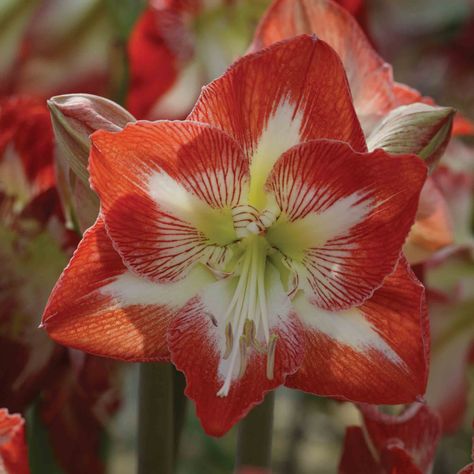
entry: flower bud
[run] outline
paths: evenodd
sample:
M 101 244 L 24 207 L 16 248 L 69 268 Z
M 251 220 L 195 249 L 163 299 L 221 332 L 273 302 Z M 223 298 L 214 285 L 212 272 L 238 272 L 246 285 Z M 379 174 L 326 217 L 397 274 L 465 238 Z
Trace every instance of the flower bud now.
M 370 151 L 379 147 L 392 154 L 415 154 L 423 158 L 432 170 L 444 152 L 450 139 L 455 110 L 448 107 L 431 106 L 421 103 L 416 103 L 399 107 L 390 112 L 369 136 L 366 142 Z
M 70 94 L 51 98 L 48 103 L 51 114 L 55 136 L 59 146 L 57 160 L 58 187 L 70 225 L 82 231 L 91 225 L 97 216 L 99 207 L 97 197 L 89 187 L 89 176 L 87 168 L 90 145 L 89 136 L 97 130 L 120 131 L 128 122 L 134 122 L 135 118 L 119 105 L 105 98 L 86 94 Z

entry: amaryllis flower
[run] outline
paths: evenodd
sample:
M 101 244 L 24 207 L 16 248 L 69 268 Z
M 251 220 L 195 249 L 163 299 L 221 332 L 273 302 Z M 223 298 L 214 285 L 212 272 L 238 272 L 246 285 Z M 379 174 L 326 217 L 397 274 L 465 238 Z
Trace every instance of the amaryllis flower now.
M 339 474 L 427 474 L 431 473 L 437 445 L 441 435 L 441 424 L 438 416 L 425 405 L 415 403 L 405 409 L 403 413 L 397 416 L 385 414 L 379 411 L 377 407 L 366 405 L 360 406 L 363 422 L 363 427 L 354 426 L 347 428 L 343 452 L 339 468 Z
M 376 403 L 405 403 L 423 393 L 426 381 L 427 331 L 423 289 L 399 254 L 415 215 L 419 193 L 426 177 L 426 164 L 412 154 L 394 157 L 379 149 L 368 154 L 339 57 L 326 43 L 305 34 L 240 59 L 223 76 L 206 87 L 188 120 L 131 123 L 118 133 L 100 131 L 93 134 L 90 167 L 91 183 L 101 200 L 101 214 L 95 225 L 88 230 L 51 296 L 42 320 L 45 328 L 56 341 L 91 353 L 133 361 L 170 360 L 187 376 L 186 394 L 196 402 L 198 414 L 208 434 L 222 435 L 270 390 L 282 384 L 321 395 Z
M 25 437 L 25 421 L 19 414 L 9 414 L 7 409 L 2 408 L 0 411 L 0 472 L 7 474 L 29 474 L 28 458 Z

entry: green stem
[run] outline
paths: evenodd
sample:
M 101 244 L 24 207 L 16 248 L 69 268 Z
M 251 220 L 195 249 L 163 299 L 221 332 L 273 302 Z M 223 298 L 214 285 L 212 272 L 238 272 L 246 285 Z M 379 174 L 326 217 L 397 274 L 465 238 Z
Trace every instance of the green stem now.
M 173 389 L 174 397 L 174 459 L 175 464 L 178 458 L 182 431 L 183 431 L 187 408 L 187 399 L 184 393 L 186 382 L 183 374 L 175 369 L 173 367 L 173 373 L 174 385 Z
M 171 365 L 166 363 L 142 363 L 140 366 L 139 387 L 138 441 L 138 474 L 172 474 L 173 470 L 174 446 L 173 399 L 173 370 Z
M 238 432 L 236 466 L 236 471 L 238 474 L 240 467 L 249 466 L 270 469 L 271 463 L 272 432 L 273 424 L 274 398 L 274 391 L 267 394 L 263 403 L 255 407 L 239 425 Z

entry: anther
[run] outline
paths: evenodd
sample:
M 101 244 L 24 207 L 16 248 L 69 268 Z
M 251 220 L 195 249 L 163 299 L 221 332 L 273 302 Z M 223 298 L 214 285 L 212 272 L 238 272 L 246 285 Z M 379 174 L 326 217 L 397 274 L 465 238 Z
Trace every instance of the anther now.
M 239 342 L 240 350 L 240 361 L 239 378 L 243 376 L 245 372 L 247 364 L 247 342 L 246 338 L 243 334 L 240 338 Z
M 232 351 L 233 347 L 233 332 L 231 323 L 230 322 L 226 325 L 225 329 L 226 349 L 223 358 L 225 360 L 229 357 Z
M 272 334 L 269 341 L 268 346 L 267 358 L 266 375 L 269 380 L 272 380 L 274 376 L 275 354 L 276 352 L 276 345 L 278 337 L 278 335 Z

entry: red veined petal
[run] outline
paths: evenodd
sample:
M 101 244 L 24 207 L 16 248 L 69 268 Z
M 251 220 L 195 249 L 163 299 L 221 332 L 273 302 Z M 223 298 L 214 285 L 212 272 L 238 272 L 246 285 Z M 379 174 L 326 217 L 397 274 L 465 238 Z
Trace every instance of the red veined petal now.
M 7 409 L 2 408 L 0 411 L 0 471 L 6 474 L 29 474 L 30 472 L 28 461 L 27 449 L 25 439 L 25 420 L 18 414 L 9 414 Z
M 393 79 L 391 66 L 383 61 L 371 46 L 357 22 L 345 9 L 333 2 L 326 0 L 278 0 L 273 3 L 262 20 L 257 30 L 251 50 L 255 51 L 281 40 L 305 33 L 313 33 L 332 47 L 340 57 L 344 66 L 352 93 L 355 108 L 363 126 L 364 130 L 368 131 L 380 117 L 384 115 L 395 106 L 395 100 L 393 92 Z
M 43 316 L 43 325 L 51 337 L 59 343 L 94 354 L 129 361 L 166 360 L 168 356 L 166 333 L 169 322 L 173 315 L 173 308 L 180 300 L 183 305 L 187 299 L 182 300 L 182 293 L 187 291 L 184 287 L 179 289 L 160 286 L 137 276 L 127 270 L 120 257 L 114 249 L 104 227 L 103 221 L 99 219 L 95 225 L 86 232 L 73 257 L 57 283 L 51 295 Z
M 338 470 L 338 474 L 384 474 L 380 466 L 374 458 L 367 444 L 364 433 L 360 427 L 356 426 L 349 426 L 346 430 L 342 454 Z
M 98 132 L 92 135 L 92 150 L 90 160 L 91 183 L 99 195 L 105 224 L 116 249 L 131 270 L 150 279 L 165 282 L 176 280 L 183 276 L 195 262 L 204 257 L 212 245 L 223 245 L 233 240 L 233 228 L 230 208 L 239 203 L 243 184 L 247 177 L 248 165 L 238 144 L 221 131 L 204 124 L 192 122 L 163 122 L 152 123 L 145 122 L 129 125 L 120 133 Z
M 276 339 L 273 356 L 251 346 L 247 346 L 243 373 L 238 374 L 242 369 L 242 357 L 237 357 L 236 364 L 232 365 L 232 350 L 226 359 L 226 321 L 223 320 L 231 298 L 229 282 L 222 280 L 209 287 L 199 296 L 188 303 L 170 325 L 168 338 L 172 361 L 178 369 L 184 372 L 187 382 L 185 394 L 195 402 L 197 413 L 206 432 L 211 435 L 218 436 L 223 435 L 255 405 L 262 401 L 266 393 L 282 384 L 288 374 L 295 372 L 301 361 L 303 353 L 301 324 L 291 310 L 290 303 L 279 282 L 279 275 L 273 271 L 272 278 L 273 284 L 278 285 L 268 294 L 269 331 Z M 228 394 L 218 395 L 224 387 L 229 374 L 233 376 Z M 236 329 L 233 335 L 233 348 L 239 350 L 240 335 Z M 258 335 L 261 330 L 260 325 L 256 330 Z M 263 338 L 259 338 L 260 343 L 264 345 Z
M 286 385 L 312 393 L 347 400 L 378 404 L 394 404 L 411 402 L 424 393 L 427 381 L 429 332 L 423 286 L 415 278 L 405 261 L 401 260 L 394 273 L 386 278 L 383 285 L 362 306 L 347 311 L 337 312 L 322 311 L 308 302 L 304 305 L 298 305 L 298 295 L 293 302 L 305 325 L 304 359 L 297 373 L 288 377 Z
M 420 191 L 426 176 L 426 166 L 415 155 L 391 156 L 382 150 L 361 154 L 355 152 L 345 143 L 317 140 L 293 148 L 283 155 L 274 168 L 267 185 L 273 192 L 282 214 L 279 220 L 268 232 L 268 240 L 293 260 L 301 284 L 314 304 L 329 310 L 348 308 L 358 305 L 371 296 L 374 290 L 381 285 L 384 278 L 392 272 L 398 260 L 402 245 L 414 220 Z
M 313 36 L 304 35 L 282 42 L 254 54 L 249 54 L 234 63 L 224 75 L 205 87 L 188 119 L 209 123 L 222 129 L 235 138 L 250 158 L 255 160 L 260 156 L 271 165 L 284 151 L 301 142 L 318 138 L 331 138 L 348 142 L 355 150 L 366 151 L 365 141 L 355 113 L 343 68 L 337 55 L 327 44 Z

